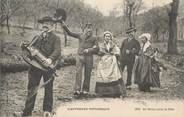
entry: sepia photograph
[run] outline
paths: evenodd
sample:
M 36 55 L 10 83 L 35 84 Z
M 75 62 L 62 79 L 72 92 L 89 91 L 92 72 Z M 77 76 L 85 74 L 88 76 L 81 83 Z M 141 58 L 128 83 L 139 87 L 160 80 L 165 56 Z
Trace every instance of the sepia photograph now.
M 184 115 L 184 0 L 0 0 L 0 117 L 98 117 L 165 117 L 183 117 Z

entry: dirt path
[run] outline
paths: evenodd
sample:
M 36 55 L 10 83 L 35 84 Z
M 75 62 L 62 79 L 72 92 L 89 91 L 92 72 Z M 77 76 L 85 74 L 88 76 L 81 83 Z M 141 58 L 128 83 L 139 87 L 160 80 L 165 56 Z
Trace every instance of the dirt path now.
M 19 73 L 1 74 L 0 89 L 0 116 L 10 117 L 12 116 L 12 112 L 16 111 L 20 111 L 23 109 L 27 92 L 26 88 L 27 84 L 27 72 L 23 72 Z M 147 93 L 139 92 L 136 85 L 133 85 L 133 89 L 127 91 L 128 95 L 125 99 L 125 101 L 130 99 L 141 100 L 151 100 L 149 99 L 158 100 L 173 100 L 184 99 L 184 72 L 181 71 L 183 70 L 178 70 L 178 68 L 175 68 L 171 66 L 170 65 L 168 71 L 163 71 L 161 75 L 161 82 L 162 88 L 160 89 L 152 89 L 152 93 Z M 62 104 L 64 105 L 67 102 L 73 101 L 75 99 L 71 99 L 75 78 L 75 66 L 70 66 L 68 67 L 64 67 L 57 71 L 58 75 L 60 76 L 55 79 L 54 86 L 54 112 L 58 106 Z M 42 113 L 42 105 L 43 99 L 44 89 L 40 89 L 38 92 L 37 98 L 35 106 L 35 114 L 41 116 L 40 113 Z M 96 81 L 95 70 L 95 66 L 94 68 L 91 80 L 91 92 L 94 93 L 95 81 Z M 126 71 L 122 74 L 124 74 L 124 81 L 126 78 Z M 41 81 L 42 85 L 43 81 Z

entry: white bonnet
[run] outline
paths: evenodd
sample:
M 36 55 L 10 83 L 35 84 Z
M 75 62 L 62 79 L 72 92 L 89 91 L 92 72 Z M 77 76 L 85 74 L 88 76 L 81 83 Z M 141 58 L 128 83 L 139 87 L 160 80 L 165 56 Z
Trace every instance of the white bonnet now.
M 143 34 L 139 36 L 139 40 L 140 39 L 144 37 L 146 37 L 149 42 L 151 38 L 151 34 L 147 33 L 143 33 Z
M 109 31 L 105 31 L 103 34 L 104 37 L 106 34 L 110 34 L 111 36 L 111 40 L 113 38 L 113 34 Z

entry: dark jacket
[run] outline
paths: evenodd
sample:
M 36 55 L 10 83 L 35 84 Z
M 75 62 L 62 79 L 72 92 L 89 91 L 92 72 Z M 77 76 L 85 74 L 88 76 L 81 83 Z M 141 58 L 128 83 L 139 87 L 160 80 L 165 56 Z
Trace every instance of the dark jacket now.
M 79 43 L 78 52 L 79 55 L 84 55 L 83 51 L 84 49 L 88 49 L 88 51 L 87 55 L 90 55 L 95 54 L 98 50 L 97 42 L 97 38 L 92 36 L 90 37 L 86 37 L 86 35 L 84 34 L 80 34 L 74 33 L 69 30 L 67 26 L 64 25 L 63 28 L 67 33 L 68 35 L 73 37 L 79 39 Z
M 45 39 L 42 35 L 40 36 L 35 36 L 36 40 L 37 39 L 33 45 L 35 47 L 44 55 L 49 58 L 50 58 L 54 61 L 58 59 L 61 55 L 61 45 L 60 38 L 58 36 L 51 32 L 49 32 L 46 37 Z
M 128 38 L 124 40 L 122 44 L 120 49 L 121 53 L 121 60 L 124 61 L 134 61 L 135 59 L 135 55 L 138 55 L 140 49 L 140 45 L 138 41 L 136 39 L 128 40 Z M 126 50 L 129 50 L 130 52 L 130 54 L 126 54 Z

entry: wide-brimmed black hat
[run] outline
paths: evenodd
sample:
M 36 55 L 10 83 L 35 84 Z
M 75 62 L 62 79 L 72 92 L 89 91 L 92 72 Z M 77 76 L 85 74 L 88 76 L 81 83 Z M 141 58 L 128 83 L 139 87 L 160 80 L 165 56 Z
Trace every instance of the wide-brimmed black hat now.
M 51 22 L 55 22 L 55 21 L 52 17 L 46 16 L 38 20 L 38 23 Z
M 134 31 L 135 33 L 137 29 L 134 27 L 132 27 L 126 30 L 126 34 L 127 34 Z
M 56 10 L 54 15 L 54 19 L 55 17 L 57 19 L 61 17 L 61 20 L 65 21 L 67 17 L 66 11 L 64 9 L 60 8 L 59 8 L 57 9 Z

